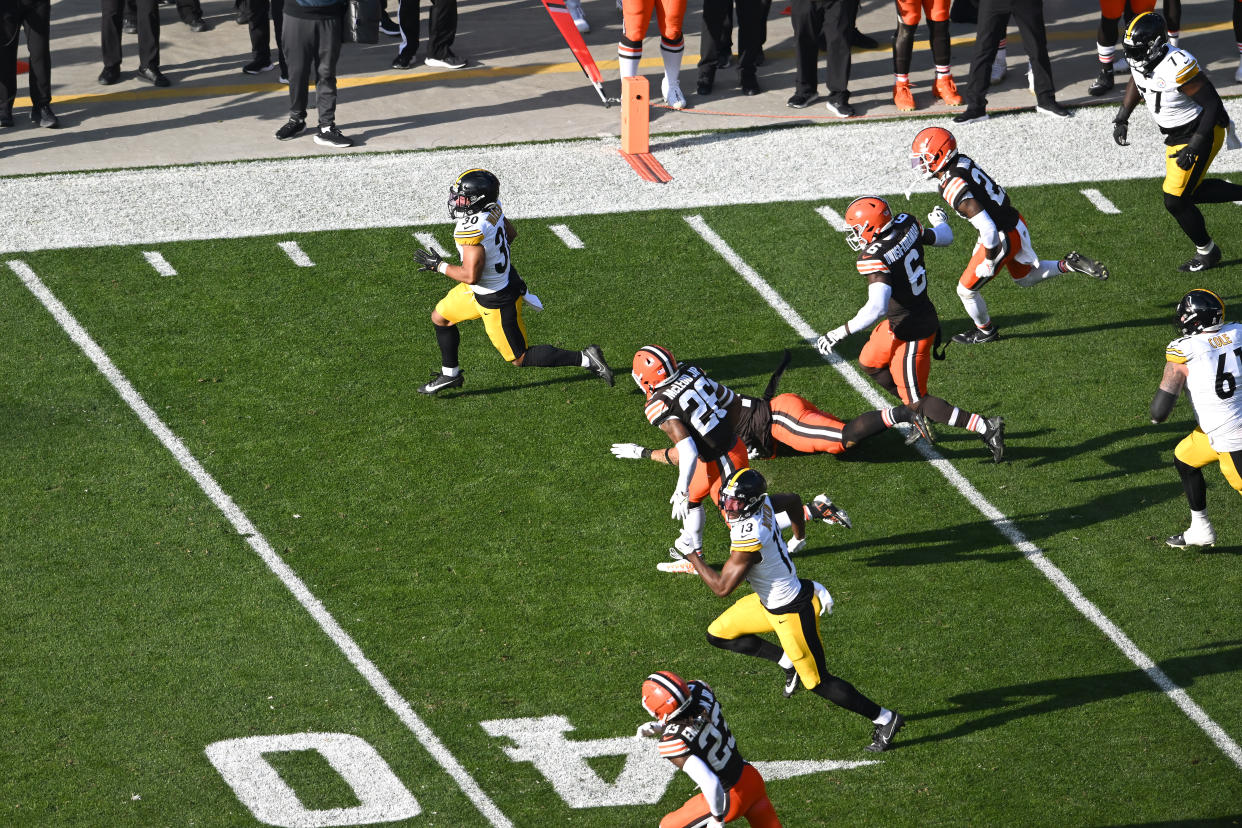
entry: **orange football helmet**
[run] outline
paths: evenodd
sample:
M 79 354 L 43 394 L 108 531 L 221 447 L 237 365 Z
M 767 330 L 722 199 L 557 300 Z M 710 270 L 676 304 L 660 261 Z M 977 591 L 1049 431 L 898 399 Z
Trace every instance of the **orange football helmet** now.
M 883 199 L 876 197 L 864 197 L 853 200 L 847 208 L 845 214 L 845 222 L 847 226 L 846 241 L 854 251 L 858 251 L 870 244 L 891 226 L 893 219 L 891 209 Z
M 639 349 L 634 356 L 632 366 L 632 377 L 641 390 L 650 398 L 654 390 L 671 380 L 678 370 L 678 364 L 670 350 L 658 345 L 646 345 Z
M 932 178 L 956 157 L 958 151 L 955 137 L 946 129 L 939 127 L 928 127 L 918 132 L 913 141 L 910 159 L 912 168 L 922 173 L 925 178 Z
M 691 692 L 687 683 L 674 673 L 667 671 L 659 671 L 648 676 L 642 686 L 642 704 L 647 713 L 664 725 L 684 711 L 691 701 Z

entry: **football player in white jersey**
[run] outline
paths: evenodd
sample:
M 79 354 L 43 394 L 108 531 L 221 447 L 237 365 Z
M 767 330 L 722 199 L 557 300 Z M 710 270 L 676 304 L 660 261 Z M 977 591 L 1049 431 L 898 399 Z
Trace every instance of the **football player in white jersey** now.
M 509 246 L 516 236 L 516 229 L 504 215 L 499 200 L 499 181 L 495 175 L 484 169 L 470 169 L 458 176 L 449 190 L 449 216 L 457 220 L 453 235 L 462 264 L 451 265 L 436 252 L 420 248 L 412 255 L 422 271 L 437 271 L 458 283 L 439 301 L 431 315 L 443 364 L 418 391 L 429 396 L 464 384 L 464 376 L 459 365 L 460 322 L 481 318 L 491 343 L 506 361 L 521 367 L 581 367 L 589 370 L 612 386 L 613 374 L 597 344 L 575 352 L 544 344 L 529 345 L 522 315 L 523 304 L 530 304 L 537 310 L 543 308 L 512 265 Z
M 905 722 L 901 715 L 877 704 L 846 681 L 828 672 L 818 623 L 821 612 L 831 599 L 826 590 L 817 590 L 814 582 L 799 578 L 781 535 L 763 475 L 751 468 L 735 472 L 721 490 L 721 508 L 730 526 L 731 554 L 719 571 L 707 565 L 699 554 L 669 550 L 672 557 L 688 561 L 698 575 L 718 597 L 728 597 L 745 579 L 754 590 L 735 602 L 709 625 L 706 638 L 713 646 L 775 662 L 789 663 L 806 688 L 828 701 L 869 719 L 875 725 L 871 744 L 865 749 L 875 752 L 886 750 Z M 775 633 L 780 642 L 778 646 L 760 637 L 760 633 Z
M 1163 422 L 1169 415 L 1180 392 L 1184 387 L 1191 402 L 1198 426 L 1176 446 L 1174 464 L 1180 475 L 1191 512 L 1191 526 L 1182 533 L 1166 540 L 1171 547 L 1213 546 L 1216 535 L 1206 511 L 1206 484 L 1201 469 L 1217 461 L 1223 474 L 1233 488 L 1242 495 L 1242 377 L 1242 324 L 1224 322 L 1224 303 L 1215 293 L 1204 289 L 1195 289 L 1186 294 L 1178 304 L 1174 320 L 1182 336 L 1169 344 L 1166 350 L 1166 364 L 1160 385 L 1150 407 L 1152 423 Z
M 1153 11 L 1136 16 L 1124 32 L 1123 45 L 1132 74 L 1119 110 L 1114 120 L 1114 140 L 1119 146 L 1128 146 L 1128 117 L 1142 99 L 1165 137 L 1166 173 L 1163 185 L 1165 206 L 1195 246 L 1196 255 L 1178 267 L 1182 272 L 1199 272 L 1218 265 L 1223 255 L 1208 233 L 1198 204 L 1242 200 L 1242 187 L 1220 179 L 1202 178 L 1233 127 L 1218 92 L 1190 53 L 1172 46 L 1163 16 Z

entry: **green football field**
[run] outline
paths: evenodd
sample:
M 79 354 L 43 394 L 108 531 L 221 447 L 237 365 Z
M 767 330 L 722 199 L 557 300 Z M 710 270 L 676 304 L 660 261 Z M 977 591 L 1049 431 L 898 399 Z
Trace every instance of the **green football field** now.
M 1220 539 L 1213 549 L 1172 550 L 1163 543 L 1190 520 L 1171 452 L 1194 423 L 1185 399 L 1162 426 L 1148 422 L 1176 301 L 1192 286 L 1215 289 L 1239 319 L 1242 212 L 1232 204 L 1204 208 L 1227 265 L 1196 278 L 1175 272 L 1190 251 L 1150 180 L 1013 190 L 1042 258 L 1079 250 L 1108 264 L 1113 278 L 1103 284 L 1074 273 L 1027 290 L 1000 276 L 984 291 L 1003 338 L 985 347 L 954 346 L 932 368 L 930 390 L 967 410 L 1006 417 L 1006 461 L 994 465 L 978 436 L 941 427 L 932 461 L 893 430 L 843 454 L 757 462 L 774 490 L 829 495 L 853 517 L 853 529 L 814 525 L 798 571 L 829 586 L 837 607 L 822 625 L 830 669 L 908 720 L 891 752 L 867 754 L 871 724 L 804 691 L 784 700 L 777 666 L 709 647 L 703 630 L 727 605 L 695 578 L 656 572 L 678 530 L 669 516 L 672 468 L 612 458 L 611 442 L 668 443 L 646 420 L 627 366 L 636 347 L 657 342 L 737 390 L 759 395 L 786 347 L 795 355 L 782 385 L 846 420 L 873 407 L 684 218 L 696 214 L 816 333 L 845 322 L 866 299 L 849 247 L 809 202 L 696 210 L 516 220 L 514 261 L 547 310 L 525 313 L 531 340 L 575 348 L 598 342 L 619 374 L 613 389 L 581 369 L 518 370 L 502 362 L 476 322 L 463 326 L 464 388 L 427 399 L 414 392 L 440 362 L 428 313 L 451 284 L 410 264 L 417 231 L 451 249 L 451 225 L 11 254 L 0 271 L 1 446 L 0 621 L 7 642 L 0 672 L 0 823 L 26 825 L 343 825 L 395 820 L 412 825 L 651 826 L 695 791 L 634 734 L 642 678 L 660 668 L 710 682 L 749 761 L 809 763 L 769 776 L 768 791 L 785 825 L 1132 825 L 1242 822 L 1242 502 L 1214 467 L 1207 470 L 1209 508 Z M 928 251 L 931 288 L 947 337 L 970 324 L 953 290 L 975 236 L 956 218 L 954 245 Z M 108 359 L 104 375 L 18 275 L 33 273 Z M 707 559 L 720 563 L 728 550 L 724 523 L 708 515 Z M 1095 186 L 1122 212 L 1104 215 L 1079 190 Z M 921 195 L 892 202 L 922 218 L 937 200 Z M 299 267 L 277 243 L 295 240 L 313 265 Z M 163 277 L 142 255 L 156 249 L 177 274 Z M 565 223 L 584 245 L 571 249 L 548 226 Z M 866 338 L 858 334 L 837 349 L 852 363 Z M 138 414 L 111 383 L 133 384 Z

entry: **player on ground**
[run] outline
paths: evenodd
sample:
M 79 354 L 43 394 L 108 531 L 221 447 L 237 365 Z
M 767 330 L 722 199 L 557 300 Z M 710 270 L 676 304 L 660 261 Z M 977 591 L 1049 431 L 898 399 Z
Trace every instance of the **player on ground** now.
M 523 367 L 583 367 L 613 386 L 613 374 L 598 345 L 590 345 L 580 351 L 571 351 L 544 344 L 529 346 L 522 314 L 523 304 L 530 304 L 537 310 L 543 308 L 512 265 L 509 246 L 516 236 L 516 229 L 504 215 L 499 200 L 499 182 L 495 175 L 484 169 L 470 169 L 458 176 L 449 190 L 449 217 L 457 219 L 453 235 L 462 264 L 452 265 L 435 252 L 420 248 L 413 254 L 420 271 L 436 271 L 459 283 L 439 301 L 431 315 L 443 365 L 418 392 L 429 395 L 464 385 L 464 375 L 459 365 L 460 322 L 481 318 L 491 343 L 509 363 Z
M 663 450 L 662 463 L 676 464 L 680 473 L 671 499 L 673 519 L 682 521 L 682 531 L 674 546 L 684 552 L 701 552 L 705 514 L 701 504 L 709 499 L 715 500 L 723 481 L 748 465 L 747 446 L 737 437 L 736 428 L 743 407 L 738 394 L 711 379 L 695 365 L 679 364 L 667 347 L 647 344 L 636 352 L 632 366 L 633 379 L 646 396 L 645 414 L 649 422 L 662 430 L 673 443 L 673 448 Z M 788 522 L 784 528 L 792 527 L 798 547 L 805 542 L 804 526 L 807 514 L 798 495 L 777 495 L 778 509 Z M 849 525 L 848 519 L 822 495 L 813 502 L 810 518 Z M 613 453 L 619 458 L 640 458 L 647 450 L 636 444 L 614 444 Z M 632 447 L 619 452 L 616 446 Z M 655 458 L 660 449 L 647 455 Z
M 936 75 L 932 93 L 951 107 L 963 104 L 963 97 L 958 93 L 952 73 L 949 25 L 950 0 L 895 0 L 899 18 L 893 41 L 893 59 L 895 78 L 893 95 L 894 103 L 900 111 L 912 111 L 916 109 L 909 83 L 909 75 L 915 34 L 922 15 L 926 15 Z
M 1178 304 L 1174 321 L 1182 336 L 1170 343 L 1165 352 L 1166 363 L 1160 385 L 1151 405 L 1152 423 L 1163 422 L 1169 415 L 1181 390 L 1185 388 L 1197 420 L 1197 428 L 1176 446 L 1174 464 L 1179 473 L 1191 512 L 1190 528 L 1166 541 L 1172 547 L 1213 546 L 1217 535 L 1207 515 L 1205 479 L 1201 468 L 1218 461 L 1222 473 L 1233 488 L 1242 495 L 1242 366 L 1242 324 L 1224 322 L 1224 303 L 1215 293 L 1204 289 L 1195 289 L 1186 294 Z
M 683 24 L 686 11 L 686 0 L 621 0 L 623 19 L 623 30 L 618 49 L 620 74 L 621 78 L 637 76 L 642 55 L 642 44 L 654 10 L 661 37 L 661 50 L 664 72 L 661 88 L 666 103 L 673 109 L 680 110 L 686 108 L 687 102 L 678 82 L 684 49 Z
M 1164 136 L 1166 173 L 1163 185 L 1165 207 L 1195 246 L 1195 255 L 1177 268 L 1183 272 L 1199 272 L 1219 265 L 1223 255 L 1208 233 L 1198 204 L 1242 200 L 1242 186 L 1219 179 L 1203 178 L 1229 133 L 1230 120 L 1218 92 L 1189 52 L 1171 47 L 1163 16 L 1150 11 L 1133 19 L 1122 38 L 1131 74 L 1119 111 L 1114 119 L 1114 141 L 1120 146 L 1128 146 L 1128 123 L 1131 112 L 1143 100 Z
M 707 639 L 713 646 L 779 663 L 785 653 L 806 688 L 826 700 L 869 719 L 875 725 L 868 751 L 885 751 L 905 722 L 901 715 L 876 704 L 848 682 L 827 672 L 818 619 L 824 607 L 812 581 L 799 578 L 781 536 L 764 477 L 751 468 L 734 473 L 722 488 L 721 506 L 730 525 L 731 554 L 720 570 L 708 566 L 697 553 L 682 556 L 716 595 L 726 598 L 745 580 L 754 591 L 737 600 L 708 626 Z M 776 633 L 780 647 L 760 637 L 761 633 Z
M 1004 451 L 1004 419 L 966 412 L 926 392 L 932 353 L 941 331 L 936 310 L 927 292 L 927 276 L 923 248 L 926 243 L 944 247 L 952 242 L 953 234 L 942 208 L 937 207 L 929 216 L 931 227 L 924 229 L 915 218 L 903 212 L 894 218 L 887 202 L 877 197 L 862 197 L 852 202 L 846 210 L 847 244 L 860 253 L 856 267 L 868 281 L 868 301 L 851 320 L 819 337 L 815 347 L 827 357 L 839 341 L 887 316 L 872 332 L 859 357 L 859 364 L 880 386 L 901 399 L 913 412 L 932 421 L 978 433 L 998 463 Z
M 1079 252 L 1071 252 L 1060 260 L 1040 260 L 1032 247 L 1028 228 L 1020 213 L 1014 208 L 1007 193 L 971 159 L 958 151 L 956 139 L 949 131 L 939 127 L 929 127 L 920 131 L 912 142 L 911 165 L 928 179 L 937 179 L 939 190 L 948 205 L 977 229 L 978 237 L 972 256 L 959 281 L 957 291 L 965 309 L 975 325 L 975 329 L 954 335 L 954 341 L 973 344 L 995 341 L 999 334 L 980 292 L 1004 265 L 1016 285 L 1029 287 L 1069 271 L 1075 271 L 1102 280 L 1109 278 L 1107 269 Z
M 743 759 L 713 691 L 701 679 L 687 682 L 673 672 L 659 671 L 648 676 L 641 687 L 642 706 L 656 720 L 639 726 L 637 737 L 658 737 L 659 754 L 687 773 L 701 791 L 661 820 L 660 828 L 686 828 L 692 826 L 719 828 L 728 822 L 743 818 L 754 828 L 781 828 L 781 824 L 767 794 L 765 783 L 758 771 Z

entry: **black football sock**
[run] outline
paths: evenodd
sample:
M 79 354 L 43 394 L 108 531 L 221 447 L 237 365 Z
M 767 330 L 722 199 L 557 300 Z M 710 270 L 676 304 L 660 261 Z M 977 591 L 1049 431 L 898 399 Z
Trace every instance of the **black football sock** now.
M 530 346 L 525 352 L 522 367 L 581 367 L 582 361 L 582 355 L 580 351 L 571 351 L 544 344 Z
M 443 326 L 435 325 L 435 331 L 436 337 L 442 357 L 442 368 L 455 368 L 459 367 L 458 354 L 460 339 L 460 332 L 455 325 Z
M 879 717 L 881 710 L 879 705 L 858 691 L 853 685 L 846 681 L 830 674 L 824 674 L 821 683 L 812 688 L 813 693 L 843 708 L 864 716 L 869 720 L 874 720 Z
M 866 438 L 885 430 L 889 427 L 885 422 L 883 411 L 873 410 L 854 418 L 845 425 L 842 430 L 842 442 L 847 444 L 857 443 Z M 904 420 L 893 420 L 899 422 Z M 903 405 L 898 408 L 905 408 Z

